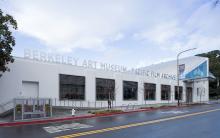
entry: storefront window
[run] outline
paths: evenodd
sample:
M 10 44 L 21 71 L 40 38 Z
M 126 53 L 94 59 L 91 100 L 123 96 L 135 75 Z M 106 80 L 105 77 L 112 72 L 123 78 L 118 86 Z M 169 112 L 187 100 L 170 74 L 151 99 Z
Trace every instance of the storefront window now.
M 123 81 L 123 99 L 126 100 L 137 100 L 137 96 L 138 84 L 137 82 L 127 81 Z
M 181 86 L 179 86 L 179 100 L 182 100 L 183 87 Z M 178 100 L 178 88 L 177 90 L 178 86 L 175 86 L 175 100 Z
M 145 100 L 155 100 L 155 99 L 156 95 L 155 97 L 156 93 L 156 84 L 150 83 L 144 83 L 144 88 L 145 96 Z
M 171 86 L 169 85 L 161 85 L 161 100 L 170 100 Z
M 60 99 L 63 100 L 67 99 L 76 100 L 84 100 L 85 98 L 85 77 L 83 76 L 79 76 L 67 75 L 61 74 L 59 75 L 60 81 Z
M 96 78 L 96 100 L 107 100 L 109 99 L 114 100 L 115 96 L 115 80 L 109 79 Z

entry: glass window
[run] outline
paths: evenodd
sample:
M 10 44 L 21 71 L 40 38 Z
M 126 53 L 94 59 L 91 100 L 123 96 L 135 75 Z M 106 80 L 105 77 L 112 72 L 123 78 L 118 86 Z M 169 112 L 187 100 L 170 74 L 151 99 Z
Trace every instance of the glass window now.
M 83 76 L 79 76 L 67 75 L 61 74 L 59 75 L 60 81 L 60 99 L 63 100 L 67 99 L 78 100 L 84 100 L 85 98 L 85 77 Z
M 138 84 L 137 82 L 127 81 L 123 81 L 123 99 L 126 100 L 137 100 L 137 96 Z
M 96 100 L 107 100 L 109 99 L 114 100 L 115 94 L 115 80 L 109 79 L 96 78 Z
M 182 100 L 183 88 L 182 86 L 179 86 L 179 100 Z M 178 100 L 178 86 L 175 86 L 175 100 Z
M 156 93 L 156 84 L 150 83 L 144 83 L 144 88 L 145 96 L 145 100 L 155 100 L 155 99 L 156 95 L 155 97 Z
M 161 100 L 170 100 L 171 86 L 169 85 L 161 85 Z

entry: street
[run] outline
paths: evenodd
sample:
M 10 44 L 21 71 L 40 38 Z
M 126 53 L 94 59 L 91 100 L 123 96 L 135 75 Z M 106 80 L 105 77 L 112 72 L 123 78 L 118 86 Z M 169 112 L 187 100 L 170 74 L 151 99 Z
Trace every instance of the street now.
M 73 137 L 92 138 L 135 138 L 147 138 L 145 137 L 154 138 L 176 138 L 174 137 L 183 138 L 219 138 L 220 133 L 218 129 L 220 128 L 220 122 L 219 118 L 220 114 L 220 105 L 215 104 L 211 105 L 203 105 L 197 106 L 187 107 L 176 109 L 164 109 L 156 111 L 148 112 L 139 112 L 113 116 L 92 118 L 80 120 L 69 121 L 52 123 L 42 124 L 28 125 L 9 127 L 0 127 L 0 138 L 10 138 L 14 137 L 19 138 L 69 138 Z

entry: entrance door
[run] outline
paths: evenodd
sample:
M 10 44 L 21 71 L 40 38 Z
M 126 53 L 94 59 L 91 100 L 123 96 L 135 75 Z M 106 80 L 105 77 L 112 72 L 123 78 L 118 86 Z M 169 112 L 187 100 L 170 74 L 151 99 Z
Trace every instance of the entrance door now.
M 192 103 L 192 101 L 193 97 L 191 96 L 193 96 L 192 93 L 192 87 L 187 87 L 186 90 L 186 102 L 188 103 Z
M 29 98 L 38 98 L 39 96 L 39 82 L 24 81 L 22 81 L 22 97 Z

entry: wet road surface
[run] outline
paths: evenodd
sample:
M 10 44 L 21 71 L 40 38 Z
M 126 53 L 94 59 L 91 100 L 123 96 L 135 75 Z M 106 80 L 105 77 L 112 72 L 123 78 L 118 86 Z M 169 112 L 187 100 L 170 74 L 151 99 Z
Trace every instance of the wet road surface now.
M 120 138 L 124 137 L 129 138 L 147 138 L 145 137 L 154 138 L 176 138 L 174 137 L 183 138 L 187 137 L 190 138 L 220 138 L 220 131 L 218 130 L 220 127 L 220 110 L 203 114 L 176 119 L 164 121 L 157 123 L 136 126 L 119 129 L 106 132 L 101 132 L 100 129 L 104 129 L 108 128 L 109 130 L 115 127 L 135 124 L 155 120 L 167 118 L 177 116 L 186 115 L 198 112 L 206 111 L 216 109 L 220 109 L 220 105 L 203 105 L 199 106 L 188 107 L 177 109 L 166 109 L 150 112 L 141 112 L 119 115 L 104 117 L 86 119 L 70 121 L 52 123 L 42 124 L 29 125 L 10 127 L 0 127 L 0 138 L 51 138 L 65 136 L 62 138 L 67 138 L 68 135 L 83 132 L 93 131 L 100 132 L 95 134 L 90 134 L 80 137 L 85 138 Z

